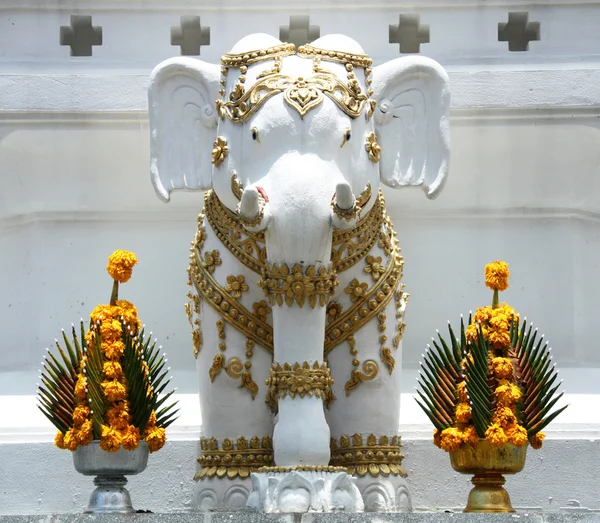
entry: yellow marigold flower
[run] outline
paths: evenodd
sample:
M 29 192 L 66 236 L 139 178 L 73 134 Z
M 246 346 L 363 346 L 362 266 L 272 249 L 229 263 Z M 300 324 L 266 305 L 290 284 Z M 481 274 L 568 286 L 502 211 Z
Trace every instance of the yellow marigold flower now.
M 165 445 L 166 439 L 166 434 L 165 429 L 161 428 L 157 428 L 147 433 L 144 439 L 148 445 L 150 453 L 157 451 Z
M 131 418 L 126 405 L 126 402 L 119 402 L 109 408 L 106 414 L 106 418 L 110 427 L 115 429 L 122 430 L 126 429 L 129 425 Z
M 528 440 L 527 433 L 525 428 L 517 424 L 508 430 L 506 432 L 509 442 L 518 447 L 521 447 L 526 444 Z
M 157 421 L 156 416 L 156 414 L 154 410 L 152 410 L 147 426 L 151 426 L 153 427 L 155 426 Z
M 486 286 L 493 290 L 503 291 L 508 288 L 508 279 L 510 275 L 507 263 L 502 261 L 495 261 L 485 266 L 485 274 Z
M 497 357 L 492 359 L 491 364 L 491 369 L 494 376 L 498 379 L 507 379 L 513 377 L 513 366 L 511 362 L 508 358 Z
M 102 321 L 114 318 L 119 318 L 120 316 L 121 308 L 117 306 L 107 305 L 102 304 L 96 306 L 90 314 L 90 317 L 93 323 L 102 322 Z
M 125 344 L 119 340 L 114 342 L 106 343 L 102 343 L 101 347 L 104 354 L 108 360 L 114 361 L 118 361 L 122 356 L 125 348 Z
M 122 326 L 120 320 L 112 318 L 103 320 L 100 326 L 100 332 L 102 340 L 102 344 L 106 343 L 110 343 L 121 339 L 122 335 Z
M 84 446 L 89 444 L 93 439 L 92 421 L 87 419 L 75 433 L 75 437 L 77 441 L 78 445 Z
M 433 438 L 433 442 L 437 447 L 441 448 L 441 433 L 438 429 L 434 429 Z
M 117 250 L 110 255 L 108 259 L 107 271 L 113 279 L 118 281 L 120 283 L 125 283 L 130 279 L 133 267 L 138 261 L 134 253 L 121 250 Z
M 464 428 L 461 435 L 463 442 L 475 446 L 479 443 L 480 439 L 478 435 L 474 426 L 473 425 L 469 425 Z
M 86 421 L 87 421 L 90 415 L 90 409 L 86 406 L 79 406 L 74 409 L 73 416 L 73 421 L 74 425 L 78 427 L 82 425 Z
M 116 306 L 120 308 L 119 314 L 119 318 L 123 317 L 122 318 L 129 330 L 133 331 L 137 334 L 141 327 L 141 321 L 138 316 L 138 312 L 135 306 L 130 302 L 126 300 L 116 300 Z
M 441 436 L 441 448 L 448 452 L 453 452 L 457 450 L 463 442 L 462 432 L 452 426 L 442 431 Z
M 472 323 L 476 323 L 480 322 L 485 325 L 493 316 L 495 310 L 490 306 L 480 307 L 480 308 L 476 309 L 475 313 L 472 317 Z
M 518 422 L 513 408 L 505 406 L 498 406 L 494 414 L 493 422 L 501 426 L 505 429 L 511 427 Z
M 68 430 L 64 435 L 63 441 L 64 447 L 65 448 L 69 450 L 74 451 L 77 449 L 78 445 L 77 440 L 72 430 Z
M 457 387 L 457 391 L 460 401 L 464 403 L 468 403 L 469 401 L 466 385 L 466 381 L 463 381 L 459 383 Z
M 480 323 L 474 322 L 469 325 L 466 330 L 465 333 L 467 340 L 476 344 L 478 337 L 480 331 L 484 339 L 488 339 L 488 330 L 485 323 Z
M 543 432 L 538 432 L 529 440 L 531 445 L 533 449 L 540 449 L 544 440 L 546 436 Z
M 130 451 L 134 450 L 138 447 L 140 439 L 140 434 L 139 429 L 133 426 L 129 426 L 126 431 L 122 435 L 122 444 L 125 449 Z
M 500 385 L 496 388 L 495 393 L 497 400 L 499 405 L 504 406 L 509 405 L 513 405 L 519 402 L 522 397 L 522 393 L 520 389 L 514 384 L 510 383 L 506 380 L 500 380 L 499 383 Z
M 83 400 L 86 398 L 86 394 L 85 390 L 87 385 L 86 380 L 86 378 L 84 374 L 79 374 L 78 377 L 77 382 L 76 382 L 74 391 L 77 398 L 81 400 Z
M 119 433 L 115 430 L 102 424 L 102 433 L 100 441 L 100 448 L 108 452 L 116 452 L 120 449 L 121 443 L 121 439 Z
M 64 441 L 64 434 L 60 431 L 58 431 L 55 437 L 54 441 L 54 445 L 60 449 L 66 449 L 66 447 Z
M 508 437 L 504 431 L 499 425 L 494 423 L 487 429 L 485 434 L 486 438 L 492 445 L 496 446 L 500 446 L 508 442 Z
M 125 400 L 127 395 L 127 391 L 124 385 L 116 380 L 106 381 L 101 384 L 105 395 L 107 399 L 111 402 L 120 401 Z
M 115 361 L 108 361 L 103 363 L 103 373 L 106 378 L 111 380 L 115 379 L 119 379 L 123 376 L 122 367 L 120 363 Z
M 467 423 L 471 420 L 472 416 L 471 409 L 469 403 L 459 403 L 456 408 L 456 418 L 459 423 Z
M 510 334 L 508 329 L 490 329 L 488 333 L 488 337 L 489 341 L 493 348 L 498 350 L 502 349 L 506 349 L 510 348 L 511 341 L 510 338 Z

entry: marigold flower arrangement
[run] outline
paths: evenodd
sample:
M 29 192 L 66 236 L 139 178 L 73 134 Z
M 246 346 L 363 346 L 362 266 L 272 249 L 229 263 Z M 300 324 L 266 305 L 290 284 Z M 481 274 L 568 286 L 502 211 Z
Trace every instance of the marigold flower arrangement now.
M 118 250 L 109 257 L 107 271 L 114 280 L 110 304 L 97 306 L 91 313 L 89 327 L 86 332 L 82 319 L 79 338 L 73 325 L 72 340 L 63 332 L 64 348 L 56 341 L 58 356 L 49 351 L 44 360 L 38 394 L 39 408 L 58 430 L 55 440 L 56 447 L 73 451 L 98 439 L 101 449 L 114 453 L 121 448 L 134 451 L 142 440 L 147 443 L 150 453 L 159 450 L 166 442 L 165 430 L 176 418 L 175 403 L 163 406 L 175 390 L 164 393 L 169 381 L 165 356 L 150 335 L 146 336 L 135 306 L 127 301 L 118 299 L 119 284 L 127 282 L 137 261 L 134 253 Z
M 434 425 L 434 444 L 448 452 L 454 452 L 462 445 L 469 444 L 475 446 L 484 438 L 495 448 L 510 443 L 520 448 L 529 442 L 534 449 L 540 449 L 545 436 L 541 431 L 567 407 L 550 412 L 563 394 L 555 395 L 561 383 L 557 381 L 557 372 L 551 361 L 550 351 L 543 335 L 538 339 L 537 331 L 524 320 L 522 324 L 518 313 L 506 303 L 499 304 L 499 292 L 508 289 L 509 270 L 506 262 L 496 261 L 485 266 L 485 285 L 493 290 L 492 306 L 479 307 L 470 318 L 466 330 L 462 318 L 460 340 L 455 337 L 452 327 L 448 324 L 450 339 L 448 344 L 438 332 L 439 341 L 433 340 L 434 349 L 428 348 L 421 365 L 417 391 L 419 397 L 417 401 Z

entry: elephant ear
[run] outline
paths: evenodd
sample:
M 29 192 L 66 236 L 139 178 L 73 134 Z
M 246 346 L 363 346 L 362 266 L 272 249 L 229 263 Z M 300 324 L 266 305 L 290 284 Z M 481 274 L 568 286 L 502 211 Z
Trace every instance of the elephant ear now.
M 218 94 L 220 75 L 220 67 L 192 58 L 179 57 L 164 61 L 153 70 L 148 93 L 151 140 L 150 146 L 152 183 L 159 198 L 167 203 L 170 199 L 170 192 L 175 189 L 202 190 L 210 188 L 212 168 L 211 161 L 211 152 L 218 121 L 215 104 Z
M 422 186 L 428 198 L 434 199 L 443 188 L 448 173 L 449 157 L 449 108 L 450 98 L 447 73 L 436 61 L 422 57 L 402 57 L 375 67 L 373 71 L 373 97 L 377 102 L 375 113 L 376 128 L 381 148 L 380 171 L 382 183 L 391 187 Z

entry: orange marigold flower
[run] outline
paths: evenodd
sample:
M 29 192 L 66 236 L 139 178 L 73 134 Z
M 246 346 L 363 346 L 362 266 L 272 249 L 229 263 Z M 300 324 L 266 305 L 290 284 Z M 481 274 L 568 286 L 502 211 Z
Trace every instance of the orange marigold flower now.
M 92 421 L 87 419 L 75 433 L 75 436 L 77 440 L 78 444 L 84 446 L 89 444 L 93 439 Z
M 517 424 L 508 430 L 506 432 L 509 442 L 518 447 L 521 447 L 526 444 L 528 440 L 527 433 L 525 428 Z
M 500 384 L 495 390 L 495 394 L 499 405 L 504 406 L 509 405 L 513 405 L 519 402 L 522 397 L 522 393 L 520 389 L 514 384 L 510 383 L 506 380 L 500 380 L 499 383 Z
M 102 322 L 102 321 L 114 318 L 120 318 L 120 307 L 116 306 L 102 304 L 96 306 L 90 314 L 90 317 L 93 323 Z
M 120 283 L 125 283 L 130 279 L 133 267 L 138 262 L 137 258 L 133 252 L 130 252 L 121 250 L 117 250 L 110 255 L 108 259 L 107 271 L 113 279 L 118 281 Z
M 148 445 L 149 449 L 151 453 L 156 451 L 163 447 L 166 441 L 166 433 L 164 428 L 157 428 L 155 427 L 150 430 L 147 429 L 144 436 L 144 439 Z
M 463 442 L 471 444 L 472 446 L 476 446 L 479 443 L 480 439 L 478 435 L 474 426 L 473 425 L 469 425 L 464 428 L 461 435 L 463 440 Z
M 122 326 L 120 320 L 112 318 L 103 320 L 100 326 L 100 332 L 102 340 L 102 344 L 106 343 L 110 343 L 121 339 L 122 335 Z
M 152 410 L 151 413 L 150 417 L 148 421 L 147 426 L 150 426 L 154 427 L 155 426 L 157 421 L 156 416 L 156 414 L 154 410 Z
M 102 424 L 102 433 L 100 441 L 100 448 L 108 452 L 116 452 L 120 449 L 121 443 L 121 439 L 119 433 L 115 430 Z
M 115 361 L 108 361 L 103 363 L 103 372 L 105 377 L 112 380 L 115 379 L 120 379 L 123 375 L 122 367 L 120 363 Z
M 467 423 L 471 420 L 472 416 L 471 409 L 469 403 L 459 403 L 456 408 L 456 418 L 459 423 Z
M 453 452 L 457 450 L 463 442 L 462 432 L 452 426 L 442 431 L 441 436 L 441 448 L 448 452 Z
M 63 442 L 65 448 L 69 450 L 74 451 L 77 449 L 78 445 L 77 440 L 72 430 L 68 430 L 64 435 Z
M 140 434 L 139 429 L 133 426 L 129 426 L 126 431 L 122 435 L 122 444 L 125 449 L 130 451 L 134 450 L 138 447 L 140 439 Z
M 457 391 L 460 401 L 464 403 L 468 403 L 469 401 L 466 385 L 466 381 L 463 381 L 459 383 L 457 387 Z
M 77 382 L 76 382 L 74 391 L 77 398 L 83 401 L 86 397 L 86 385 L 87 387 L 86 379 L 85 375 L 81 373 L 78 376 Z
M 74 425 L 78 427 L 82 425 L 86 421 L 87 421 L 90 415 L 90 409 L 86 406 L 79 406 L 74 409 L 73 414 L 73 421 Z
M 495 261 L 485 266 L 485 280 L 486 286 L 493 290 L 503 291 L 508 288 L 508 279 L 510 275 L 507 263 L 502 261 Z
M 546 436 L 543 432 L 539 432 L 537 433 L 531 437 L 529 441 L 533 449 L 540 449 Z
M 494 349 L 506 349 L 510 348 L 511 343 L 509 329 L 498 329 L 490 328 L 488 338 L 490 343 Z
M 498 379 L 507 379 L 513 377 L 513 366 L 511 362 L 508 358 L 497 357 L 492 359 L 491 364 L 491 369 L 494 376 Z
M 492 445 L 496 446 L 500 446 L 508 442 L 508 438 L 506 434 L 502 428 L 498 424 L 494 423 L 487 429 L 485 434 L 486 438 Z
M 58 431 L 55 437 L 54 441 L 54 445 L 60 449 L 66 449 L 66 447 L 64 441 L 64 434 L 60 431 Z
M 120 308 L 119 317 L 120 319 L 122 317 L 128 329 L 128 330 L 132 330 L 136 335 L 141 327 L 141 322 L 138 316 L 138 312 L 135 306 L 130 302 L 126 300 L 117 300 L 116 305 Z
M 472 317 L 472 323 L 476 323 L 480 322 L 483 324 L 487 323 L 492 317 L 494 313 L 494 309 L 490 306 L 484 306 L 486 307 L 481 307 L 477 309 Z
M 434 429 L 433 438 L 433 442 L 437 447 L 441 448 L 441 433 L 438 429 Z
M 109 408 L 106 414 L 106 418 L 111 428 L 122 430 L 126 429 L 129 425 L 131 418 L 127 408 L 126 402 L 119 402 Z
M 505 406 L 498 406 L 495 412 L 494 416 L 493 421 L 505 429 L 511 427 L 518 422 L 513 408 Z
M 101 347 L 104 354 L 108 360 L 115 361 L 119 360 L 122 356 L 124 352 L 125 348 L 125 344 L 120 340 L 108 343 L 102 343 Z
M 121 401 L 126 399 L 127 393 L 126 387 L 121 383 L 115 380 L 103 382 L 101 385 L 103 389 L 104 393 L 106 397 L 110 402 Z

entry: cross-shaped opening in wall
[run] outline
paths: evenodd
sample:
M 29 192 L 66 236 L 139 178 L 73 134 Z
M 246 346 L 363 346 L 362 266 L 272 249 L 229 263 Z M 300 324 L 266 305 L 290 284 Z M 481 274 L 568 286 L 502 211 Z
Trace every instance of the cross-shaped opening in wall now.
M 292 15 L 290 18 L 289 26 L 280 26 L 279 39 L 285 42 L 293 43 L 297 47 L 313 41 L 320 37 L 320 27 L 317 25 L 310 25 L 310 20 L 309 16 L 303 15 Z
M 92 47 L 102 45 L 102 27 L 92 25 L 92 17 L 85 15 L 71 15 L 70 20 L 71 26 L 60 26 L 60 45 L 69 46 L 71 49 L 70 56 L 92 56 Z
M 175 26 L 171 27 L 171 45 L 176 46 L 180 46 L 180 55 L 197 56 L 201 54 L 201 46 L 206 46 L 210 45 L 210 27 L 201 26 L 201 21 L 199 16 L 182 16 L 180 20 L 180 26 Z
M 399 43 L 400 53 L 419 53 L 421 44 L 430 43 L 430 34 L 429 25 L 420 24 L 420 15 L 416 14 L 409 15 L 400 15 L 398 25 L 389 25 L 389 43 Z
M 498 41 L 504 42 L 508 42 L 509 46 L 509 51 L 529 51 L 529 41 L 540 41 L 540 22 L 528 22 L 528 12 L 510 12 L 508 16 L 508 23 L 498 23 Z

